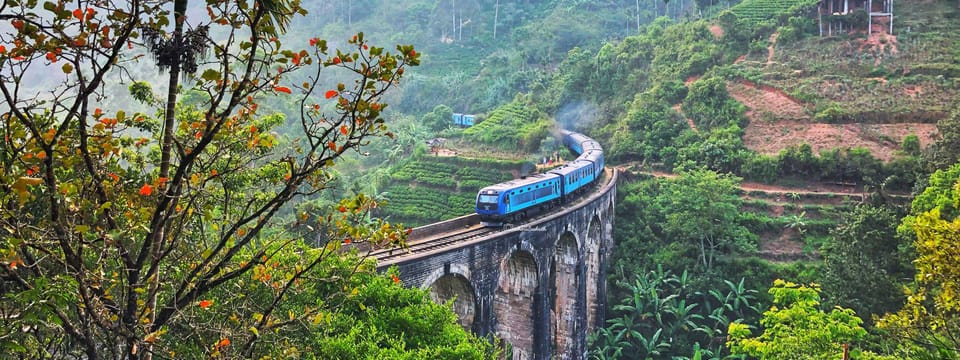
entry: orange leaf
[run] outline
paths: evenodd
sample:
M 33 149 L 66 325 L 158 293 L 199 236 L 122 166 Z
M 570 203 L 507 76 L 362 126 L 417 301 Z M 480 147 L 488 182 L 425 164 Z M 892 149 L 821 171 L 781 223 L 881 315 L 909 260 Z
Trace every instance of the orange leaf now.
M 210 300 L 202 300 L 198 302 L 198 306 L 203 309 L 205 309 L 212 305 L 214 301 Z
M 46 56 L 46 59 L 53 63 L 54 63 L 57 61 L 56 54 L 52 52 L 47 52 Z
M 343 243 L 346 244 L 351 244 L 352 240 L 350 238 L 346 238 Z
M 218 175 L 218 171 L 216 169 L 212 169 L 211 172 L 211 176 L 216 176 Z
M 337 145 L 336 147 L 336 143 L 334 141 L 330 141 L 328 144 L 328 148 L 331 150 L 336 151 Z
M 343 135 L 347 135 L 349 131 L 348 127 L 346 125 L 342 125 L 340 128 L 340 130 Z
M 339 57 L 335 57 L 334 59 L 333 57 L 332 63 L 335 64 L 339 64 L 341 61 Z
M 140 195 L 145 196 L 149 196 L 152 194 L 153 190 L 153 186 L 152 186 L 148 184 L 144 184 L 143 187 L 140 188 L 139 193 Z
M 83 20 L 83 18 L 84 14 L 82 10 L 78 9 L 75 9 L 72 13 L 72 14 L 75 18 L 79 20 Z
M 224 338 L 218 342 L 217 347 L 224 347 L 229 346 L 231 342 L 230 341 L 228 338 Z
M 400 281 L 400 280 L 397 275 L 394 274 L 392 275 L 391 276 L 394 283 L 399 283 Z
M 309 41 L 310 46 L 316 46 L 319 42 L 319 38 L 318 38 L 314 37 L 316 38 L 311 38 Z
M 114 173 L 108 173 L 107 175 L 113 179 L 113 181 L 117 182 L 120 179 L 118 175 Z
M 338 92 L 334 90 L 330 90 L 325 93 L 326 100 L 327 99 L 329 99 L 338 95 Z
M 341 205 L 338 210 L 339 210 L 339 212 L 343 213 L 347 211 L 346 207 Z
M 11 23 L 17 30 L 21 30 L 23 27 L 24 23 L 22 20 L 16 19 L 17 20 L 12 20 Z
M 301 60 L 300 54 L 294 53 L 292 58 L 291 60 L 294 65 L 299 65 Z
M 281 92 L 289 94 L 291 94 L 291 90 L 289 88 L 280 86 L 275 86 L 274 89 L 274 91 Z
M 0 54 L 5 54 L 7 50 L 6 50 L 5 46 L 1 45 L 0 46 Z

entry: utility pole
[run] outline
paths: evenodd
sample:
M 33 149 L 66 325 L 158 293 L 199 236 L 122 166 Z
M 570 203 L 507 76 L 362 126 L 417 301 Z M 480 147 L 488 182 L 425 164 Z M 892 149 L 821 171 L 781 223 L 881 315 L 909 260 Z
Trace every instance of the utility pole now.
M 640 30 L 640 0 L 636 0 L 636 21 L 637 31 L 639 34 Z
M 495 14 L 493 30 L 493 38 L 496 39 L 497 29 L 498 18 L 499 4 L 499 0 L 497 0 L 495 4 Z

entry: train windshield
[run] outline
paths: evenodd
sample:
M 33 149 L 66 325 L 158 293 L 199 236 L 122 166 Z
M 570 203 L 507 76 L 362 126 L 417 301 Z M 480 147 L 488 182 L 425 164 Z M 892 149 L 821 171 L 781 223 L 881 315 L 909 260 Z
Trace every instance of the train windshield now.
M 487 195 L 481 194 L 480 196 L 479 194 L 478 202 L 481 203 L 492 203 L 494 204 L 498 202 L 497 195 L 495 194 L 491 195 Z

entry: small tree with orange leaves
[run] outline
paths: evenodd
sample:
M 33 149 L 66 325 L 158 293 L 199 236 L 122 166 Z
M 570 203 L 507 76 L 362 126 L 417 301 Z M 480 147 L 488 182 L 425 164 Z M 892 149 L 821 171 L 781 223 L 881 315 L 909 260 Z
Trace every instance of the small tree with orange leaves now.
M 173 117 L 142 82 L 130 86 L 134 97 L 167 112 L 160 118 L 106 105 L 104 89 L 108 81 L 133 80 L 127 66 L 144 51 L 138 42 L 145 37 L 153 46 L 170 37 L 168 2 L 154 0 L 47 2 L 12 0 L 0 4 L 0 20 L 11 25 L 0 32 L 0 132 L 4 133 L 0 154 L 0 344 L 11 356 L 104 358 L 187 357 L 205 355 L 254 357 L 280 350 L 258 346 L 332 310 L 321 300 L 289 302 L 317 282 L 336 284 L 365 267 L 358 263 L 346 273 L 331 273 L 318 270 L 337 256 L 340 239 L 376 242 L 378 246 L 402 246 L 407 230 L 381 222 L 354 222 L 378 203 L 364 196 L 342 202 L 344 212 L 334 215 L 297 213 L 301 223 L 323 221 L 320 247 L 309 248 L 277 226 L 277 214 L 294 198 L 326 189 L 335 160 L 376 136 L 391 136 L 382 118 L 382 96 L 402 78 L 405 67 L 419 64 L 419 56 L 412 46 L 396 46 L 396 53 L 370 45 L 361 32 L 346 43 L 352 50 L 329 53 L 325 40 L 304 40 L 299 49 L 287 49 L 278 38 L 289 16 L 305 13 L 297 1 L 206 1 L 207 17 L 196 23 L 190 39 L 197 49 L 208 48 L 207 58 L 196 61 L 196 73 L 181 72 L 194 93 L 192 106 L 177 106 Z M 272 96 L 296 96 L 300 104 L 299 139 L 282 139 L 269 131 L 283 118 L 259 112 L 257 101 Z M 352 84 L 323 85 L 323 69 L 345 69 L 356 81 Z M 39 88 L 31 80 L 59 75 L 56 85 Z M 293 72 L 309 72 L 304 83 L 286 83 Z

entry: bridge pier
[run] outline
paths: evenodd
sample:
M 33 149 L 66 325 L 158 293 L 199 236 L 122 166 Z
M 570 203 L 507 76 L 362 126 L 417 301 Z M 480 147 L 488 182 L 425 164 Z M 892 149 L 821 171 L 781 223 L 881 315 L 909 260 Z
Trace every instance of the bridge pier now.
M 445 248 L 389 259 L 380 264 L 381 270 L 394 265 L 399 267 L 401 281 L 406 285 L 429 289 L 434 299 L 440 301 L 453 300 L 453 308 L 460 317 L 460 324 L 481 336 L 497 336 L 512 349 L 512 359 L 582 359 L 586 357 L 586 340 L 588 333 L 602 325 L 606 303 L 606 263 L 613 245 L 612 230 L 616 189 L 617 171 L 610 171 L 608 181 L 575 204 L 569 204 L 544 217 L 519 226 Z

